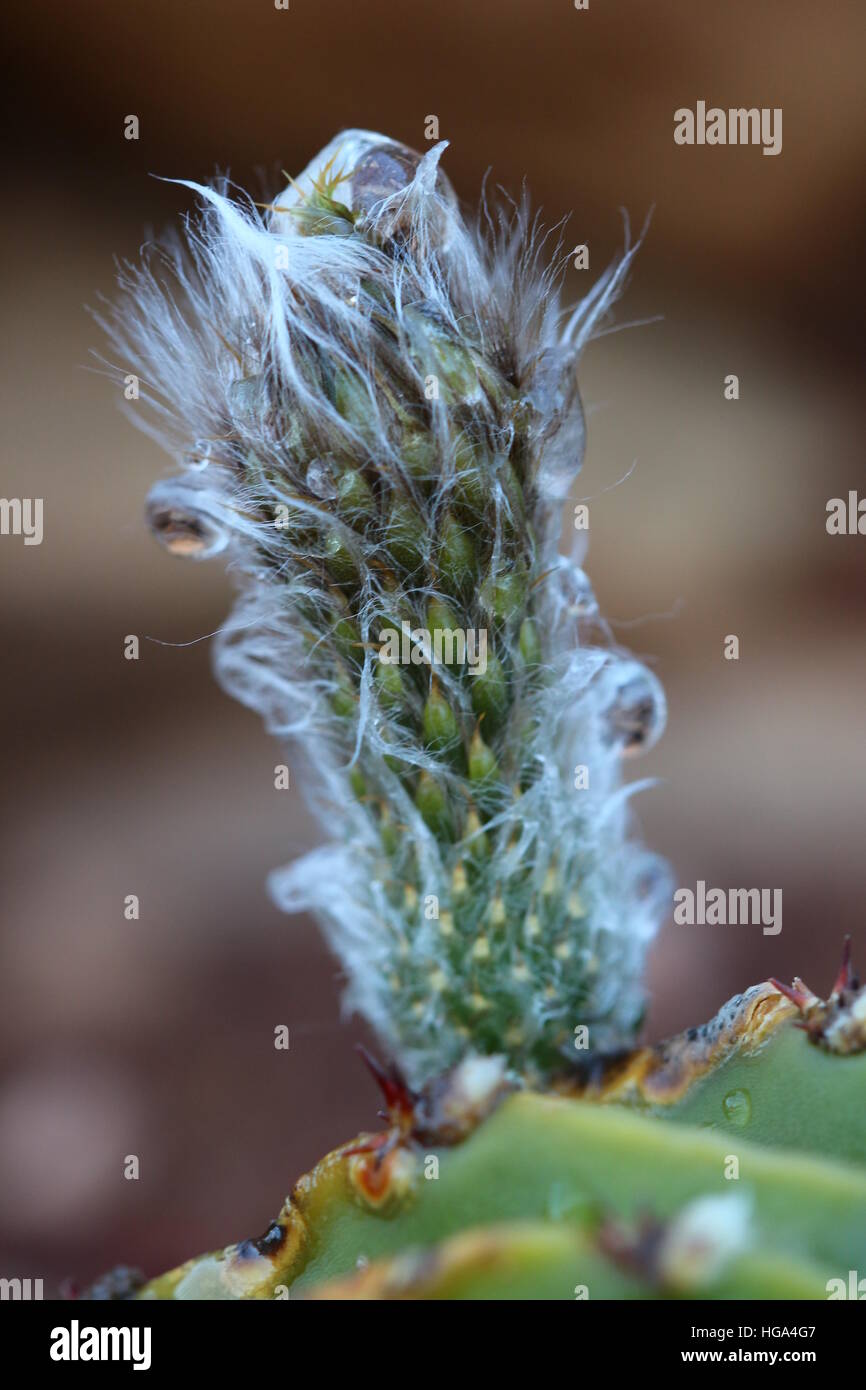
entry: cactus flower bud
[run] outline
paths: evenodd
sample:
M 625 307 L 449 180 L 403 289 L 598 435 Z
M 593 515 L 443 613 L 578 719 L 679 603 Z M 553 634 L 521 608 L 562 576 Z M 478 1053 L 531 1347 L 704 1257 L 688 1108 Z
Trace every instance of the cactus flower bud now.
M 413 1084 L 420 1084 L 474 1052 L 502 1054 L 513 1072 L 536 1076 L 568 1065 L 575 1025 L 592 1018 L 594 1047 L 626 1042 L 641 1018 L 643 953 L 660 916 L 660 894 L 645 892 L 648 857 L 631 835 L 621 788 L 621 753 L 651 744 L 663 725 L 664 699 L 653 676 L 574 636 L 594 600 L 577 565 L 559 555 L 560 506 L 581 462 L 585 427 L 575 377 L 580 351 L 621 285 L 630 253 L 568 314 L 526 209 L 491 234 L 465 221 L 440 166 L 444 143 L 419 154 L 380 134 L 350 129 L 336 138 L 265 209 L 219 185 L 189 185 L 204 207 L 186 246 L 123 278 L 124 298 L 111 331 L 123 366 L 147 381 L 168 446 L 187 460 L 181 477 L 154 488 L 147 513 L 154 533 L 172 552 L 203 558 L 224 548 L 244 587 L 237 612 L 216 641 L 216 672 L 228 690 L 259 711 L 279 734 L 303 739 L 308 752 L 308 789 L 333 842 L 271 878 L 276 898 L 288 910 L 316 911 L 352 982 L 352 997 Z M 440 902 L 441 931 L 422 918 L 420 902 Z M 574 766 L 591 770 L 589 788 L 575 792 Z

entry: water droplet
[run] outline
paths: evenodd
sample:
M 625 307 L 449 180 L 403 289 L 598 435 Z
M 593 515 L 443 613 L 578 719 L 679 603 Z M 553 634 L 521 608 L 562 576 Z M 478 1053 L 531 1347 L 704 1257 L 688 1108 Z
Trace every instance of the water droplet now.
M 310 460 L 307 470 L 306 477 L 307 488 L 317 497 L 323 500 L 331 500 L 337 497 L 337 485 L 334 475 L 332 461 L 328 458 L 321 458 L 317 457 Z
M 609 742 L 618 744 L 623 755 L 630 756 L 647 750 L 655 744 L 663 731 L 666 720 L 666 702 L 662 687 L 655 675 L 638 662 L 629 660 L 618 664 L 610 673 L 612 696 L 605 709 Z
M 184 461 L 191 470 L 200 472 L 207 468 L 211 460 L 212 444 L 210 440 L 203 439 L 195 441 L 192 449 L 185 454 Z
M 403 145 L 387 143 L 371 147 L 361 158 L 355 167 L 351 187 L 351 199 L 353 208 L 356 212 L 367 213 L 378 203 L 405 189 L 415 176 L 421 157 Z M 340 198 L 340 189 L 334 195 Z
M 547 1214 L 551 1220 L 558 1221 L 581 1214 L 587 1207 L 586 1196 L 568 1184 L 561 1181 L 554 1181 L 549 1189 L 547 1199 Z
M 584 619 L 596 616 L 598 612 L 598 604 L 590 580 L 584 571 L 574 564 L 561 564 L 556 572 L 555 580 L 561 600 L 569 616 Z
M 268 407 L 266 380 L 263 375 L 256 374 L 246 377 L 238 378 L 227 387 L 227 400 L 230 410 L 236 415 L 247 418 L 261 415 Z
M 742 1128 L 749 1124 L 752 1117 L 752 1104 L 749 1092 L 744 1089 L 738 1089 L 730 1092 L 723 1098 L 723 1110 L 726 1118 L 730 1124 Z
M 146 509 L 146 518 L 152 534 L 165 548 L 175 555 L 197 559 L 208 558 L 225 548 L 228 538 L 226 532 L 197 500 L 195 490 L 180 483 L 167 482 L 158 484 L 151 490 Z
M 575 411 L 575 424 L 579 426 L 582 445 L 583 419 L 576 379 L 576 351 L 570 347 L 557 346 L 543 349 L 534 360 L 528 380 L 525 384 L 524 400 L 531 406 L 537 417 L 533 424 L 536 439 L 545 439 L 555 434 L 571 411 Z M 576 473 L 580 467 L 582 447 L 571 461 L 572 472 Z

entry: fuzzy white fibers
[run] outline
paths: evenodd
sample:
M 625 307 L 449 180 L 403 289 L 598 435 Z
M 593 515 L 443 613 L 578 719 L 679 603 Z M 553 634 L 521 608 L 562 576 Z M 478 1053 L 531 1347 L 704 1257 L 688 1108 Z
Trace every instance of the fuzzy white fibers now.
M 137 372 L 150 413 L 134 417 L 182 455 L 183 472 L 152 491 L 150 522 L 172 549 L 202 557 L 224 549 L 242 585 L 238 604 L 216 644 L 217 677 L 303 756 L 302 782 L 328 831 L 329 843 L 272 876 L 271 887 L 282 908 L 316 912 L 348 974 L 348 1004 L 364 1013 L 412 1081 L 419 1083 L 471 1051 L 506 1053 L 517 1071 L 546 1074 L 575 1056 L 575 1030 L 586 1024 L 593 1049 L 627 1041 L 640 1017 L 642 959 L 670 892 L 664 867 L 632 835 L 620 761 L 625 747 L 654 741 L 664 722 L 664 698 L 654 677 L 612 644 L 582 569 L 558 552 L 562 504 L 581 464 L 585 426 L 575 380 L 576 359 L 619 292 L 634 252 L 630 247 L 574 310 L 564 310 L 559 291 L 564 259 L 521 206 L 468 223 L 439 167 L 444 143 L 420 157 L 369 131 L 339 135 L 273 204 L 263 208 L 231 186 L 187 183 L 202 205 L 183 236 L 122 271 L 123 297 L 108 325 L 124 373 Z M 465 749 L 478 727 L 497 758 L 500 780 L 485 805 L 461 761 L 421 736 L 424 695 L 408 682 L 404 713 L 396 718 L 376 680 L 382 607 L 402 605 L 421 623 L 430 600 L 446 601 L 464 629 L 487 627 L 508 693 L 502 728 L 472 713 L 472 678 L 443 668 L 435 676 L 459 723 Z M 447 834 L 419 808 L 418 779 L 427 776 L 445 797 Z M 490 587 L 512 575 L 521 581 L 515 622 L 495 611 Z M 468 535 L 479 574 L 467 589 L 446 576 Z M 541 642 L 540 676 L 527 674 L 524 619 Z M 340 618 L 355 632 L 354 656 L 337 656 Z M 407 525 L 419 559 L 397 560 Z M 341 503 L 348 496 L 364 503 L 363 522 Z M 588 768 L 589 786 L 575 787 L 576 768 Z M 409 467 L 421 449 L 428 471 Z

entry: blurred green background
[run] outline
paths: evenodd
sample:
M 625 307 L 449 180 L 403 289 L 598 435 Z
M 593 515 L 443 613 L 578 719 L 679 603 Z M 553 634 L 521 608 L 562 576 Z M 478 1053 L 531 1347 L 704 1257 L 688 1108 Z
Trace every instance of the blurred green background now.
M 192 206 L 186 191 L 148 175 L 203 179 L 226 167 L 239 183 L 273 192 L 343 126 L 368 126 L 421 146 L 430 113 L 451 145 L 444 164 L 466 204 L 474 204 L 485 171 L 514 193 L 525 182 L 549 223 L 569 215 L 567 240 L 590 244 L 591 273 L 569 271 L 567 293 L 580 296 L 622 243 L 621 206 L 637 225 L 656 207 L 618 320 L 664 319 L 602 338 L 587 349 L 582 375 L 590 442 L 577 496 L 592 499 L 588 571 L 620 638 L 653 663 L 669 691 L 669 733 L 636 771 L 662 780 L 635 803 L 648 843 L 670 857 L 678 884 L 783 888 L 784 929 L 776 938 L 752 928 L 665 927 L 651 956 L 649 1038 L 704 1020 L 729 995 L 772 973 L 829 987 L 846 930 L 865 959 L 863 822 L 866 805 L 866 539 L 825 534 L 826 499 L 863 488 L 864 157 L 862 4 L 593 0 L 585 13 L 566 0 L 449 0 L 409 7 L 394 0 L 293 0 L 287 13 L 268 0 L 93 0 L 75 7 L 48 0 L 3 13 L 10 72 L 2 231 L 4 394 L 3 495 L 45 498 L 44 544 L 0 538 L 4 807 L 0 1013 L 0 1275 L 87 1279 L 121 1259 L 154 1273 L 192 1253 L 263 1229 L 298 1173 L 374 1116 L 378 1101 L 352 1048 L 363 1027 L 339 1021 L 340 976 L 309 922 L 281 917 L 265 895 L 265 874 L 317 840 L 299 789 L 273 790 L 277 746 L 211 682 L 208 637 L 225 617 L 232 590 L 219 566 L 183 566 L 152 543 L 141 520 L 147 487 L 173 464 L 123 420 L 115 388 L 92 370 L 101 339 L 84 306 L 112 292 L 113 265 Z M 783 108 L 784 151 L 674 146 L 673 111 L 697 103 Z M 121 656 L 126 633 L 155 638 L 136 664 Z M 725 634 L 740 635 L 741 661 L 722 660 Z M 123 897 L 140 895 L 141 921 L 124 921 Z M 290 1026 L 290 1052 L 273 1051 L 275 1024 Z M 140 1156 L 141 1180 L 123 1181 L 124 1155 Z M 723 400 L 723 377 L 739 374 L 740 401 Z M 139 115 L 140 140 L 123 139 L 125 115 Z

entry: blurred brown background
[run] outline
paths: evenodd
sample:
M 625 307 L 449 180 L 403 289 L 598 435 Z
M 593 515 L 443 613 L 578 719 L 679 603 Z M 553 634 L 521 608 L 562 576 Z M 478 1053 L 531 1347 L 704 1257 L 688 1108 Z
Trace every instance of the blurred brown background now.
M 196 1251 L 262 1230 L 296 1176 L 324 1150 L 373 1120 L 377 1098 L 351 1048 L 362 1027 L 339 1021 L 339 974 L 308 922 L 282 917 L 265 896 L 265 874 L 316 840 L 298 793 L 272 790 L 277 748 L 211 681 L 207 640 L 227 612 L 231 587 L 218 566 L 182 566 L 152 544 L 140 519 L 147 486 L 172 464 L 123 420 L 113 386 L 87 369 L 100 336 L 83 309 L 112 288 L 112 256 L 135 257 L 140 242 L 191 205 L 185 191 L 147 175 L 208 177 L 219 167 L 255 188 L 261 170 L 273 190 L 343 126 L 369 126 L 422 145 L 425 116 L 438 115 L 451 179 L 470 203 L 486 170 L 514 192 L 524 179 L 550 222 L 570 213 L 569 241 L 587 243 L 597 273 L 621 244 L 621 204 L 638 224 L 656 206 L 619 322 L 661 314 L 664 321 L 605 337 L 587 349 L 582 379 L 591 428 L 579 495 L 592 498 L 589 572 L 621 638 L 654 661 L 670 695 L 669 733 L 639 769 L 663 780 L 636 803 L 648 842 L 671 858 L 678 883 L 783 888 L 784 931 L 666 927 L 652 956 L 650 1037 L 702 1020 L 729 995 L 772 972 L 829 985 L 846 930 L 865 959 L 864 900 L 866 538 L 826 536 L 825 502 L 863 484 L 864 181 L 863 60 L 866 25 L 862 3 L 593 0 L 585 13 L 566 0 L 447 0 L 424 6 L 385 0 L 297 0 L 283 13 L 269 0 L 92 0 L 84 7 L 49 0 L 5 16 L 12 74 L 2 220 L 5 326 L 3 495 L 45 498 L 45 541 L 38 547 L 2 537 L 3 785 L 0 1134 L 0 1275 L 87 1279 L 120 1259 L 154 1272 Z M 675 147 L 672 112 L 697 103 L 784 108 L 783 149 Z M 137 664 L 121 657 L 127 632 L 177 646 L 144 641 Z M 725 634 L 740 635 L 740 662 L 721 659 Z M 290 1025 L 291 1051 L 274 1052 L 273 1026 Z M 140 1155 L 141 1180 L 122 1180 L 123 1156 Z M 125 894 L 140 895 L 141 921 L 123 920 Z M 740 401 L 723 400 L 723 376 L 740 375 Z M 569 293 L 584 294 L 593 276 L 570 271 Z M 139 115 L 140 141 L 123 139 L 124 116 Z

